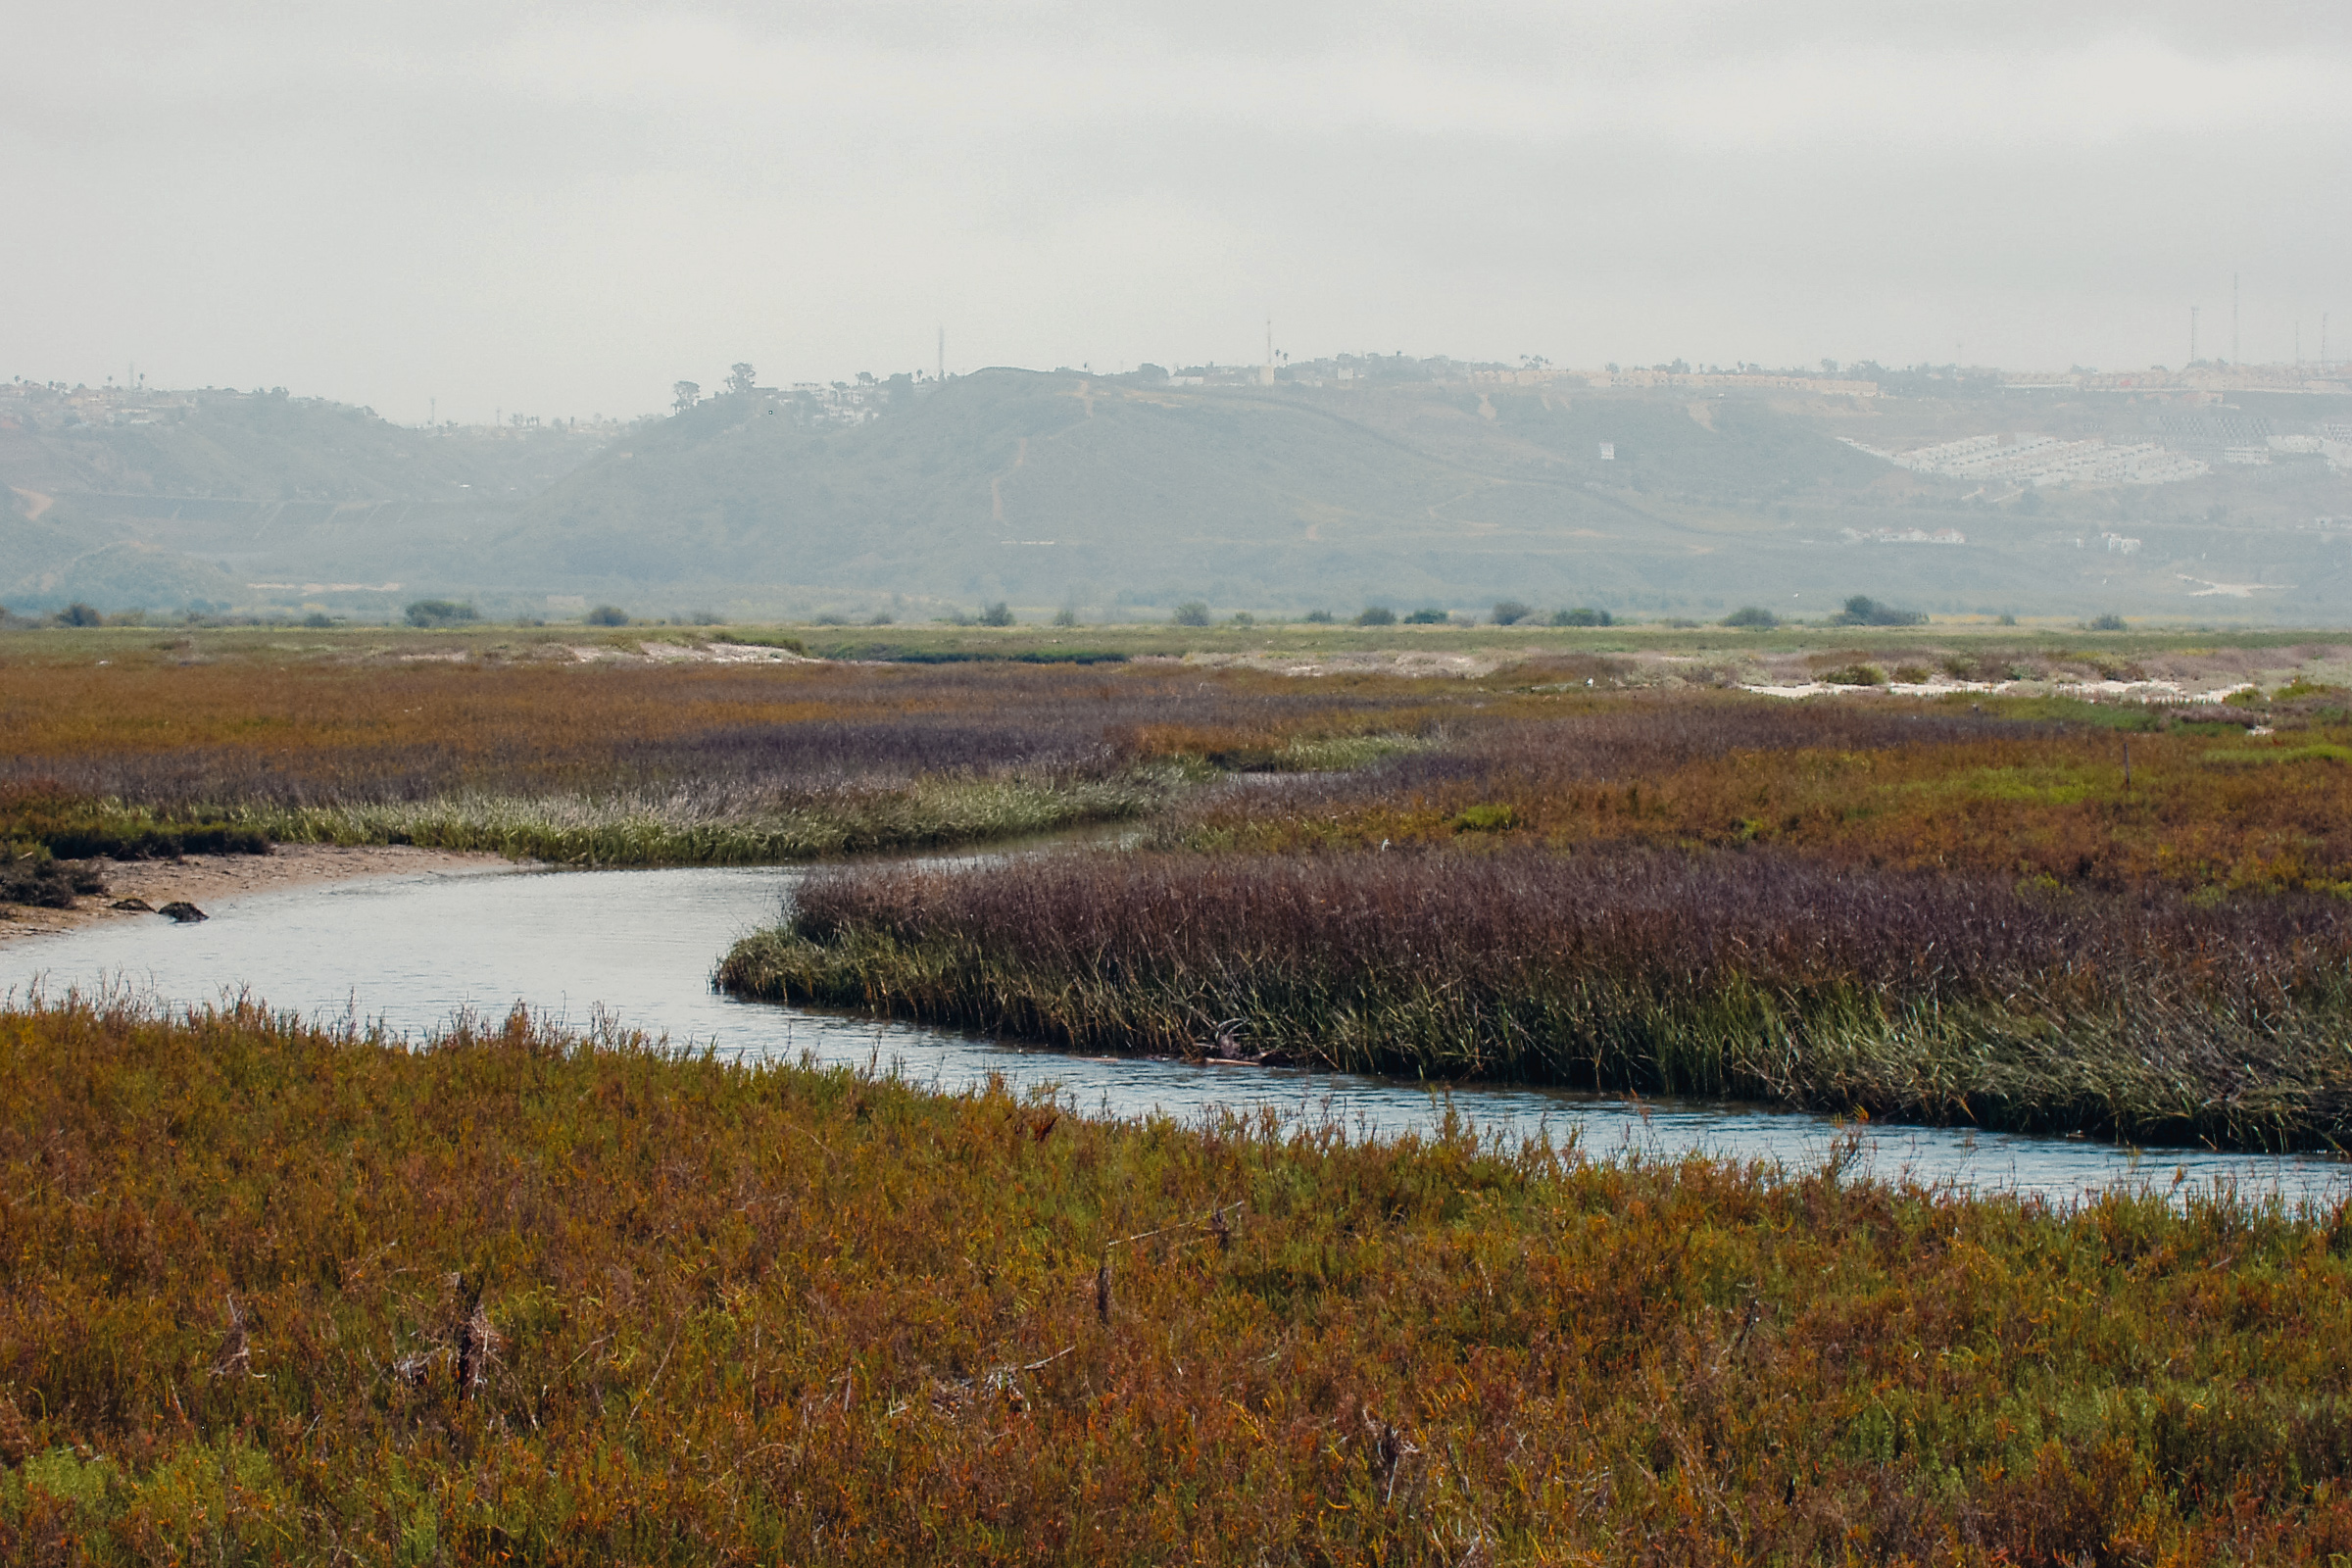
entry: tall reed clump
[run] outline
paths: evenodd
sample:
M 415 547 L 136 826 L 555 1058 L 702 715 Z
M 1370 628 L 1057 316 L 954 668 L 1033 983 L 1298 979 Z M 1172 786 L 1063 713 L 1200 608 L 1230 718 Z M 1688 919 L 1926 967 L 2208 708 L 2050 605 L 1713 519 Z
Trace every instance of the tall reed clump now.
M 415 1050 L 241 1006 L 176 1018 L 76 1002 L 0 1013 L 0 1557 L 10 1561 L 345 1560 L 456 1564 L 1760 1561 L 1801 1563 L 2325 1562 L 2352 1548 L 2352 1397 L 2340 1348 L 2352 1335 L 2352 1217 L 2217 1196 L 2107 1197 L 2068 1209 L 1861 1179 L 1843 1149 L 1815 1169 L 1588 1162 L 1544 1146 L 1495 1147 L 1455 1122 L 1429 1139 L 1355 1144 L 1340 1126 L 1095 1121 L 997 1087 L 945 1098 L 860 1073 L 739 1065 L 507 1020 Z
M 2046 895 L 1983 878 L 1857 871 L 1766 853 L 1700 855 L 1623 849 L 1607 853 L 1300 857 L 1121 855 L 1045 857 L 983 868 L 844 867 L 804 883 L 786 927 L 740 942 L 719 969 L 720 984 L 740 994 L 863 1008 L 1095 1050 L 1187 1052 L 1231 1019 L 1250 1049 L 1343 1069 L 1441 1076 L 1517 1077 L 1609 1090 L 1737 1097 L 1904 1118 L 2263 1148 L 2352 1143 L 2352 906 L 2328 898 L 2276 898 L 2207 906 L 2166 896 Z

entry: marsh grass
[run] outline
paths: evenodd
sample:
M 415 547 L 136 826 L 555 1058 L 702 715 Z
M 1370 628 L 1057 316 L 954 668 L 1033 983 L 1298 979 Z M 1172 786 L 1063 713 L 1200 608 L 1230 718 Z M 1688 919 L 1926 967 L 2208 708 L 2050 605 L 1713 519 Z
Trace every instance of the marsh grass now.
M 916 849 L 1026 836 L 1142 815 L 1165 798 L 1166 782 L 1150 771 L 1113 779 L 1058 779 L 926 777 L 897 790 L 841 790 L 785 802 L 715 799 L 712 790 L 681 791 L 663 800 L 466 796 L 404 803 L 256 809 L 239 815 L 270 838 L 288 843 L 401 844 L 456 851 L 482 851 L 561 864 L 611 866 L 771 864 L 850 853 Z
M 1211 790 L 1180 804 L 1154 826 L 1158 844 L 1203 851 L 1320 853 L 1453 841 L 1465 810 L 1508 807 L 1520 843 L 1561 848 L 1633 840 L 1668 847 L 1770 844 L 1844 864 L 2042 877 L 2115 892 L 2149 886 L 2352 893 L 2352 797 L 2341 762 L 2352 754 L 2352 732 L 2330 709 L 2274 713 L 2279 733 L 2268 738 L 2166 722 L 2158 712 L 2123 704 L 2066 717 L 2027 716 L 2034 705 L 1886 701 L 1787 704 L 1714 693 L 1646 693 L 1589 702 L 1558 715 L 1524 709 L 1448 714 L 1446 745 L 1399 754 L 1281 793 Z
M 942 1098 L 870 1073 L 727 1064 L 624 1036 L 566 1037 L 522 1018 L 463 1026 L 428 1049 L 301 1026 L 253 1004 L 175 1017 L 73 1002 L 0 1015 L 0 1556 L 12 1561 L 355 1560 L 385 1563 L 1766 1561 L 1788 1563 L 2324 1562 L 2352 1546 L 2352 1402 L 2341 1348 L 2352 1335 L 2352 1227 L 2341 1207 L 2298 1214 L 2239 1194 L 2109 1196 L 2070 1208 L 1868 1180 L 1845 1145 L 1813 1169 L 1589 1161 L 1545 1145 L 1499 1146 L 1450 1117 L 1432 1137 L 1359 1144 L 1338 1123 L 1096 1121 L 997 1086 Z
M 90 800 L 37 785 L 0 786 L 0 843 L 35 848 L 58 858 L 75 860 L 102 858 L 123 860 L 179 858 L 188 854 L 267 854 L 269 838 L 252 827 L 233 821 L 221 810 L 157 810 L 117 800 Z
M 0 706 L 15 725 L 0 763 L 0 837 L 48 845 L 60 858 L 263 850 L 268 841 L 416 844 L 589 864 L 746 863 L 1011 837 L 1136 815 L 1160 802 L 1177 782 L 1213 772 L 1207 753 L 1261 756 L 1285 770 L 1347 765 L 1417 746 L 1429 702 L 1411 682 L 1316 690 L 1275 678 L 1068 665 L 573 667 L 501 665 L 301 663 L 0 668 Z
M 1443 1077 L 1517 1078 L 1653 1094 L 1721 1096 L 1928 1121 L 2257 1148 L 2327 1148 L 2352 1143 L 2352 906 L 2332 898 L 2267 898 L 2220 903 L 2046 892 L 1978 877 L 1854 871 L 1769 853 L 1696 855 L 1621 848 L 1603 853 L 1298 857 L 1100 855 L 1042 857 L 973 872 L 938 867 L 852 867 L 819 874 L 800 887 L 789 925 L 736 945 L 719 976 L 736 993 L 866 1009 L 1091 1050 L 1192 1053 L 1230 1019 L 1250 1048 L 1344 1069 Z

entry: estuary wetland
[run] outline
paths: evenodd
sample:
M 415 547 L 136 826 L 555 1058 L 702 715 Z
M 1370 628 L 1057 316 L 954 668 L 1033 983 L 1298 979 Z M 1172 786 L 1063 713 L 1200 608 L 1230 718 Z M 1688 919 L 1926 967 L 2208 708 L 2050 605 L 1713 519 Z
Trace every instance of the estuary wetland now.
M 0 943 L 0 1552 L 26 1559 L 270 1555 L 385 1560 L 2326 1562 L 2352 1549 L 2352 657 L 2326 639 L 1936 626 L 1893 630 L 1147 629 L 668 632 L 40 631 L 0 636 L 0 826 L 12 938 Z M 193 871 L 220 890 L 200 922 L 105 907 Z

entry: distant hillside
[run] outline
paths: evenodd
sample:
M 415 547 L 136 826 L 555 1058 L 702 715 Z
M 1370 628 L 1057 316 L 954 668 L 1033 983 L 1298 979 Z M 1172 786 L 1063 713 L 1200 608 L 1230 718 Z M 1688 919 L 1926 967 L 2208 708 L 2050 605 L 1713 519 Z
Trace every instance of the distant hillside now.
M 1920 381 L 1869 398 L 1806 388 L 1714 390 L 1431 380 L 1211 385 L 1004 369 L 830 391 L 734 393 L 618 431 L 418 432 L 355 410 L 271 396 L 203 394 L 152 424 L 34 428 L 0 417 L 0 474 L 17 493 L 0 520 L 0 601 L 325 603 L 363 612 L 417 591 L 468 593 L 515 612 L 609 598 L 640 612 L 930 614 L 1003 599 L 1031 612 L 1066 604 L 1091 616 L 1151 613 L 1198 597 L 1220 612 L 1429 605 L 1471 610 L 1498 599 L 1701 617 L 1747 602 L 1811 615 L 1857 592 L 1928 610 L 2341 621 L 2352 587 L 2352 398 L 2247 393 L 2229 402 Z M 2061 484 L 2134 464 L 2172 483 Z
M 246 605 L 279 592 L 253 583 L 327 584 L 478 581 L 471 544 L 599 447 L 598 435 L 555 428 L 423 430 L 392 424 L 362 409 L 275 393 L 53 393 L 5 385 L 0 393 L 0 602 L 34 607 L 79 599 L 110 606 Z M 395 595 L 341 588 L 321 596 L 342 608 L 377 609 Z
M 2119 397 L 2082 403 L 1691 394 L 1423 383 L 1371 387 L 1177 387 L 1117 378 L 998 369 L 898 394 L 868 422 L 827 425 L 780 394 L 725 396 L 639 431 L 557 483 L 484 548 L 493 569 L 596 593 L 710 597 L 725 583 L 794 585 L 803 604 L 858 612 L 884 598 L 1115 608 L 1203 598 L 1219 609 L 1350 609 L 1367 602 L 1473 607 L 1506 595 L 1536 604 L 1700 613 L 1751 601 L 1805 613 L 1858 591 L 1939 609 L 2341 616 L 2352 554 L 2318 516 L 2352 518 L 2352 480 L 2321 460 L 2228 467 L 2188 482 L 2064 491 L 1914 473 L 1862 448 L 1902 449 L 2029 423 L 2080 437 L 2147 443 L 2153 415 Z M 2305 423 L 2324 412 L 2305 399 L 2289 411 Z

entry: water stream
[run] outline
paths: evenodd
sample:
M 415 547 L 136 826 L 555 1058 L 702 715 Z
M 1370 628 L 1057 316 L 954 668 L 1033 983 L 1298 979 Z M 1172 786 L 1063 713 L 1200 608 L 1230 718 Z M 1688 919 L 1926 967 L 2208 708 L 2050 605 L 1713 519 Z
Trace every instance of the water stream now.
M 1819 1165 L 1843 1130 L 1827 1118 L 1712 1102 L 1628 1100 L 1523 1086 L 1454 1084 L 1444 1098 L 1419 1085 L 1362 1076 L 1065 1055 L 966 1034 L 727 998 L 710 987 L 712 967 L 735 939 L 774 920 L 802 872 L 795 867 L 554 872 L 494 868 L 303 887 L 222 903 L 205 923 L 177 926 L 160 918 L 112 921 L 0 947 L 0 997 L 121 989 L 169 1005 L 204 1004 L 242 993 L 312 1019 L 370 1021 L 420 1040 L 466 1010 L 494 1021 L 518 1003 L 559 1023 L 613 1022 L 732 1056 L 876 1065 L 951 1091 L 999 1073 L 1022 1087 L 1049 1086 L 1079 1111 L 1198 1117 L 1213 1106 L 1273 1107 L 1287 1118 L 1339 1117 L 1355 1133 L 1385 1135 L 1432 1127 L 1449 1102 L 1484 1129 L 1576 1141 L 1587 1153 L 1674 1158 L 1693 1151 L 1728 1159 Z M 1880 1125 L 1862 1130 L 1862 1163 L 1879 1174 L 2039 1194 L 2063 1201 L 2117 1185 L 2181 1193 L 2231 1183 L 2244 1195 L 2327 1201 L 2352 1193 L 2352 1166 L 2328 1159 L 2160 1150 L 2141 1154 L 2093 1142 Z

